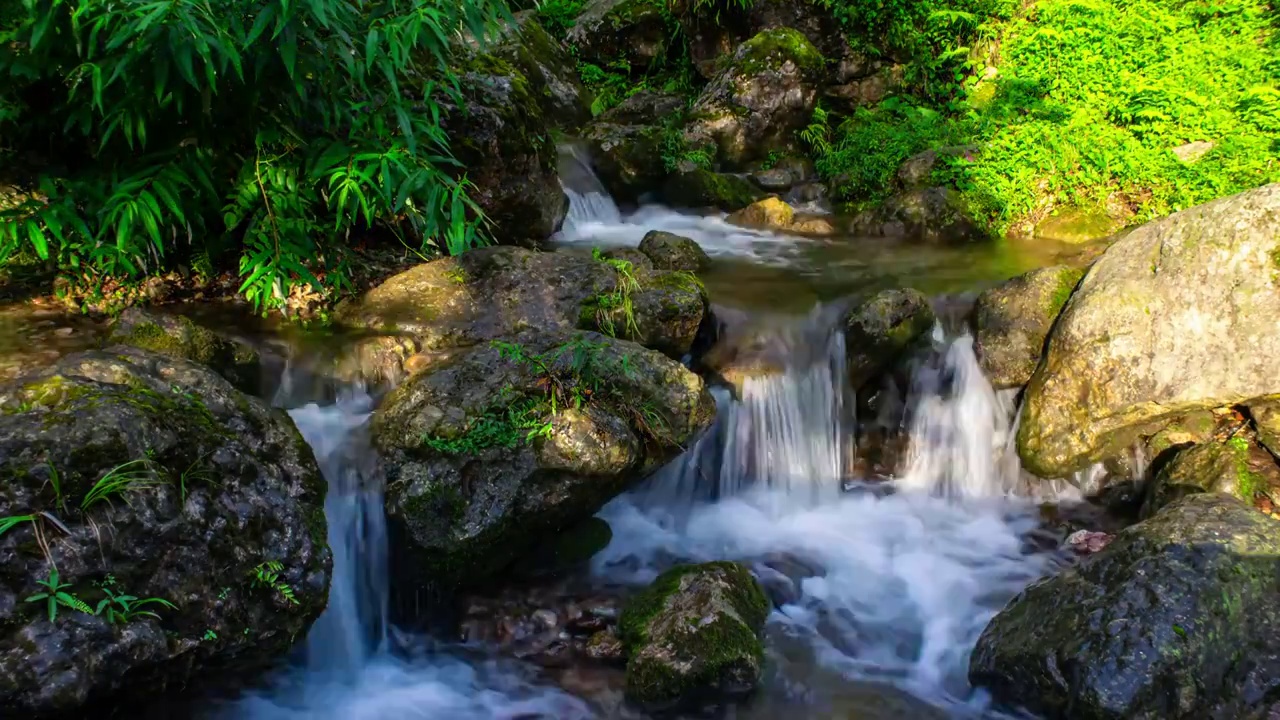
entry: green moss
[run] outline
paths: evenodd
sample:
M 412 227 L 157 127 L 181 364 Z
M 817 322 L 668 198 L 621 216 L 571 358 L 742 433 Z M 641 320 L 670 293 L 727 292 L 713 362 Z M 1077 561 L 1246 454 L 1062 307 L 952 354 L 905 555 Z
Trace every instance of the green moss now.
M 1047 317 L 1056 318 L 1061 312 L 1070 298 L 1083 275 L 1083 270 L 1073 268 L 1063 270 L 1059 275 L 1057 282 L 1046 309 Z
M 458 487 L 454 485 L 436 482 L 429 485 L 424 492 L 405 498 L 402 503 L 405 513 L 419 521 L 428 518 L 436 519 L 441 518 L 446 519 L 453 523 L 460 522 L 465 515 L 467 504 Z
M 1262 490 L 1263 484 L 1262 478 L 1250 470 L 1249 463 L 1250 444 L 1246 438 L 1236 435 L 1226 443 L 1235 456 L 1236 468 L 1236 495 L 1247 504 L 1252 505 L 1256 493 Z
M 515 448 L 526 438 L 531 420 L 528 416 L 532 409 L 527 401 L 518 401 L 505 406 L 489 408 L 479 415 L 468 420 L 459 433 L 451 433 L 452 428 L 434 435 L 425 435 L 422 439 L 423 447 L 445 455 L 474 455 L 492 448 Z
M 641 655 L 628 662 L 626 690 L 628 697 L 640 704 L 661 706 L 673 703 L 702 689 L 718 687 L 732 676 L 757 673 L 764 660 L 763 644 L 753 631 L 742 623 L 728 616 L 722 616 L 705 625 L 690 625 L 682 641 L 681 654 L 694 660 L 688 671 L 678 672 L 687 668 L 663 658 Z
M 719 561 L 696 565 L 682 565 L 671 568 L 657 578 L 644 590 L 629 600 L 619 619 L 618 628 L 619 636 L 628 652 L 638 649 L 648 641 L 649 624 L 666 606 L 669 598 L 681 589 L 683 580 L 689 574 L 719 571 L 728 574 L 732 590 L 730 602 L 743 621 L 751 627 L 758 627 L 763 624 L 770 610 L 770 603 L 759 584 L 744 566 L 736 562 Z
M 753 76 L 763 72 L 776 70 L 786 62 L 791 61 L 804 72 L 811 75 L 821 73 L 827 61 L 823 56 L 803 34 L 796 30 L 784 27 L 766 30 L 754 36 L 742 46 L 742 56 L 736 60 L 735 72 L 740 75 Z
M 697 168 L 690 171 L 677 174 L 669 180 L 665 190 L 668 201 L 688 207 L 713 207 L 730 212 L 746 207 L 762 197 L 763 193 L 746 179 L 733 175 L 713 172 L 702 168 Z
M 181 358 L 208 365 L 213 363 L 222 348 L 223 341 L 207 329 L 199 326 L 184 317 L 175 317 L 176 329 L 171 332 L 152 322 L 141 322 L 134 325 L 128 333 L 111 337 L 115 342 L 166 355 Z

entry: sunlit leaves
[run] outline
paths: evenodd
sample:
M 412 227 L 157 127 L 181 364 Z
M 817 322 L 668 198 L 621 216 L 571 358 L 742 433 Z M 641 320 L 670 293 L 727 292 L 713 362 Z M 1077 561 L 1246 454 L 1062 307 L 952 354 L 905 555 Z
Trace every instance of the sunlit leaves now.
M 99 275 L 135 275 L 152 272 L 212 246 L 241 248 L 238 263 L 244 294 L 262 308 L 279 306 L 294 284 L 345 283 L 338 246 L 352 234 L 380 225 L 417 234 L 415 241 L 454 253 L 483 242 L 481 213 L 468 199 L 449 152 L 435 93 L 456 93 L 456 79 L 448 69 L 451 46 L 460 33 L 482 38 L 497 21 L 511 19 L 501 0 L 114 0 L 24 0 L 24 8 L 9 25 L 0 24 L 0 155 L 23 146 L 53 149 L 47 166 L 34 168 L 37 190 L 0 209 L 0 260 L 25 249 L 61 265 Z

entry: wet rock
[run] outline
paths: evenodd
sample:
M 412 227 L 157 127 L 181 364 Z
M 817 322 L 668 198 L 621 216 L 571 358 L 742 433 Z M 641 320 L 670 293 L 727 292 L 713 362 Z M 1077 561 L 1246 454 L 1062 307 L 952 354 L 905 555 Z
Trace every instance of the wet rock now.
M 515 22 L 506 26 L 494 37 L 490 38 L 489 52 L 495 57 L 510 63 L 522 73 L 537 98 L 549 127 L 572 132 L 592 118 L 590 93 L 583 85 L 577 70 L 576 60 L 537 22 L 535 12 L 526 10 L 514 13 Z
M 502 346 L 480 345 L 447 366 L 413 376 L 389 394 L 372 424 L 372 436 L 386 464 L 388 518 L 404 532 L 403 552 L 407 565 L 442 584 L 482 582 L 540 541 L 590 517 L 610 499 L 673 457 L 714 418 L 715 406 L 701 379 L 674 361 L 639 346 L 592 333 L 529 332 L 507 338 Z
M 751 178 L 759 187 L 770 192 L 784 192 L 790 189 L 796 183 L 793 175 L 786 169 L 774 167 L 752 173 Z
M 598 259 L 581 251 L 534 252 L 512 247 L 489 247 L 419 265 L 392 277 L 360 298 L 338 307 L 337 317 L 344 324 L 415 339 L 413 352 L 465 347 L 522 332 L 526 329 L 565 330 L 577 327 L 601 328 L 604 319 L 616 334 L 634 338 L 678 357 L 687 352 L 707 310 L 706 293 L 692 276 L 668 273 L 648 273 L 644 267 Z M 624 306 L 630 301 L 631 319 L 627 319 Z M 395 352 L 408 352 L 397 343 Z
M 688 105 L 688 100 L 683 95 L 650 89 L 643 89 L 628 97 L 616 106 L 603 113 L 599 118 L 599 122 L 617 125 L 633 125 L 658 126 L 675 115 L 682 113 Z
M 858 389 L 883 372 L 930 333 L 937 320 L 927 298 L 913 288 L 883 291 L 854 307 L 846 315 L 844 321 L 849 376 L 852 388 Z
M 1275 293 L 1276 257 L 1280 252 L 1280 185 L 1270 185 L 1212 202 L 1145 225 L 1115 242 L 1092 266 L 1057 321 L 1044 358 L 1027 386 L 1017 444 L 1025 468 L 1042 477 L 1060 477 L 1114 454 L 1174 416 L 1195 410 L 1242 405 L 1280 394 L 1280 382 L 1271 359 L 1280 352 L 1280 339 L 1270 318 L 1280 315 L 1280 294 Z M 1248 344 L 1248 353 L 1223 350 Z
M 975 347 L 982 369 L 995 389 L 1019 387 L 1028 382 L 1040 359 L 1049 331 L 1083 274 L 1080 270 L 1064 266 L 1055 266 L 1032 271 L 1008 281 L 979 295 L 974 308 Z
M 685 129 L 685 143 L 693 148 L 713 143 L 718 149 L 720 160 L 732 166 L 740 166 L 750 161 L 763 158 L 772 150 L 784 149 L 794 142 L 794 134 L 809 121 L 816 102 L 818 85 L 824 72 L 825 58 L 804 35 L 791 28 L 780 27 L 761 32 L 739 46 L 704 90 L 692 107 L 691 120 Z
M 1100 551 L 1106 547 L 1115 537 L 1107 533 L 1087 530 L 1078 530 L 1066 538 L 1064 544 L 1078 554 L 1085 555 L 1092 554 Z
M 625 654 L 622 643 L 615 633 L 611 631 L 600 631 L 590 637 L 586 647 L 586 655 L 594 660 L 617 663 L 625 661 Z
M 642 74 L 667 51 L 667 29 L 662 6 L 649 0 L 588 0 L 565 40 L 577 49 L 578 57 L 585 61 L 604 67 L 622 61 L 633 73 Z
M 261 388 L 262 373 L 260 353 L 250 345 L 225 338 L 185 317 L 158 313 L 132 306 L 125 310 L 110 327 L 107 340 L 109 344 L 129 345 L 171 357 L 185 359 L 208 367 L 224 377 L 237 388 L 249 394 L 257 394 Z
M 559 228 L 568 210 L 568 201 L 561 188 L 557 172 L 555 145 L 546 128 L 554 124 L 546 109 L 551 103 L 568 102 L 567 95 L 555 102 L 551 89 L 535 59 L 533 67 L 523 67 L 509 58 L 538 58 L 525 41 L 529 38 L 545 39 L 545 35 L 532 19 L 524 19 L 524 31 L 508 28 L 500 45 L 483 50 L 464 47 L 456 62 L 461 104 L 445 104 L 441 123 L 453 140 L 449 147 L 473 185 L 468 193 L 493 223 L 492 235 L 498 243 L 541 248 Z
M 972 683 L 990 689 L 997 699 L 1047 718 L 1117 718 L 1185 720 L 1220 717 L 1257 717 L 1280 689 L 1280 641 L 1264 630 L 1280 618 L 1280 523 L 1222 494 L 1198 494 L 1176 501 L 1149 520 L 1121 531 L 1105 549 L 1026 589 L 992 620 L 977 642 L 968 671 Z
M 919 242 L 954 244 L 986 239 L 986 234 L 973 218 L 965 201 L 957 191 L 942 186 L 904 191 L 890 197 L 878 208 L 861 212 L 850 221 L 851 234 L 875 237 L 896 237 Z
M 706 270 L 711 261 L 706 253 L 694 240 L 678 235 L 661 231 L 649 231 L 643 238 L 639 246 L 639 251 L 649 258 L 656 268 L 679 271 L 698 272 Z
M 1254 505 L 1256 497 L 1268 495 L 1275 480 L 1280 478 L 1280 472 L 1271 456 L 1242 435 L 1237 435 L 1224 443 L 1206 442 L 1181 450 L 1163 465 L 1148 486 L 1140 516 L 1146 518 L 1154 515 L 1162 508 L 1185 495 L 1204 492 L 1228 494 L 1249 505 Z
M 738 563 L 718 562 L 670 569 L 628 603 L 619 622 L 619 634 L 628 654 L 626 690 L 629 699 L 649 712 L 699 706 L 708 702 L 745 697 L 759 683 L 763 662 L 763 646 L 759 637 L 770 610 L 768 599 L 748 570 Z
M 875 74 L 852 80 L 844 84 L 830 87 L 824 91 L 825 97 L 835 104 L 842 106 L 849 112 L 860 107 L 878 104 L 892 91 L 900 87 L 904 82 L 906 66 L 900 65 L 891 65 L 880 68 Z
M 240 392 L 213 371 L 188 360 L 118 345 L 68 356 L 0 388 L 0 518 L 35 518 L 18 522 L 0 537 L 0 716 L 27 717 L 73 712 L 90 703 L 99 710 L 117 700 L 184 687 L 223 672 L 265 667 L 299 640 L 326 605 L 330 564 L 323 507 L 325 485 L 312 454 L 286 414 Z M 110 592 L 167 601 L 143 606 L 156 614 L 122 618 L 94 612 Z M 27 603 L 55 574 L 69 597 L 51 619 L 45 602 Z M 271 572 L 270 585 L 257 579 Z
M 1253 404 L 1248 408 L 1256 426 L 1259 442 L 1274 455 L 1280 458 L 1280 405 L 1264 402 Z
M 517 564 L 516 573 L 523 577 L 546 577 L 560 575 L 584 566 L 595 554 L 607 547 L 612 538 L 612 532 L 607 522 L 599 518 L 591 517 L 543 542 L 536 548 L 522 562 Z
M 742 209 L 765 195 L 749 181 L 737 175 L 714 172 L 700 168 L 685 168 L 671 175 L 664 184 L 663 191 L 666 201 L 676 207 L 691 208 L 714 208 L 729 212 Z
M 791 226 L 794 218 L 794 209 L 785 202 L 776 197 L 768 197 L 730 214 L 726 218 L 727 222 L 744 227 L 763 229 L 786 229 Z
M 1034 229 L 1035 238 L 1061 243 L 1083 245 L 1111 236 L 1123 227 L 1123 223 L 1112 218 L 1104 212 L 1090 209 L 1065 208 L 1040 222 Z

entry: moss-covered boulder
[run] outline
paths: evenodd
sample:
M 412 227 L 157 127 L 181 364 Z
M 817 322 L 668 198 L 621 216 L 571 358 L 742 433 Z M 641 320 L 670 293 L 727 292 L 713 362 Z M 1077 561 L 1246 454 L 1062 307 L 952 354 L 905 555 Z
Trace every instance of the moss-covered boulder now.
M 1054 720 L 1197 720 L 1203 718 L 1263 718 L 1280 691 L 1280 638 L 1265 630 L 1280 621 L 1280 523 L 1226 495 L 1210 493 L 1181 498 L 1146 521 L 1123 530 L 1103 549 L 1056 576 L 1034 584 L 1012 600 L 985 628 L 971 657 L 969 676 L 973 684 L 988 688 L 998 700 Z
M 543 111 L 543 116 L 548 126 L 570 132 L 575 130 L 591 119 L 591 94 L 582 83 L 575 60 L 536 20 L 536 13 L 526 10 L 514 14 L 514 22 L 501 29 L 488 48 L 492 55 L 511 64 L 523 74 Z
M 1272 402 L 1259 402 L 1251 405 L 1248 409 L 1254 422 L 1259 442 L 1264 447 L 1277 457 L 1280 457 L 1280 403 Z
M 1280 396 L 1280 374 L 1276 374 L 1274 358 L 1280 355 L 1280 337 L 1273 318 L 1280 316 L 1280 261 L 1280 184 L 1273 184 L 1202 205 L 1144 225 L 1112 244 L 1091 267 L 1059 317 L 1047 345 L 1045 356 L 1027 386 L 1017 444 L 1025 468 L 1041 477 L 1061 477 L 1112 455 L 1173 417 L 1193 410 L 1248 405 Z
M 1049 331 L 1083 274 L 1081 270 L 1065 266 L 1055 266 L 1032 271 L 1012 279 L 979 295 L 974 306 L 972 320 L 979 363 L 992 385 L 998 389 L 1020 387 L 1028 382 L 1040 359 Z
M 123 346 L 66 356 L 49 367 L 0 387 L 0 519 L 5 532 L 0 533 L 0 716 L 29 717 L 103 710 L 114 701 L 181 688 L 221 672 L 242 672 L 271 663 L 301 639 L 327 602 L 330 562 L 323 505 L 326 487 L 311 451 L 285 413 L 239 392 L 213 371 L 186 360 Z M 68 598 L 57 604 L 25 601 L 45 590 L 55 576 Z M 110 601 L 110 593 L 163 600 L 129 609 Z
M 373 421 L 372 435 L 387 468 L 387 515 L 403 532 L 402 555 L 427 578 L 443 584 L 480 583 L 542 540 L 588 518 L 614 497 L 679 453 L 714 417 L 715 405 L 701 379 L 673 360 L 637 345 L 593 333 L 526 332 L 493 344 L 482 344 L 446 363 L 410 377 L 388 396 Z
M 626 675 L 626 694 L 629 700 L 649 711 L 671 711 L 745 697 L 759 684 L 764 660 L 764 651 L 760 636 L 771 606 L 761 585 L 741 563 L 715 562 L 698 565 L 676 567 L 662 574 L 650 586 L 628 602 L 619 619 L 618 631 L 628 656 Z
M 473 185 L 470 195 L 493 223 L 492 234 L 497 243 L 536 247 L 544 245 L 559 228 L 568 210 L 568 201 L 562 190 L 557 173 L 557 155 L 550 128 L 555 127 L 559 104 L 573 104 L 566 94 L 551 91 L 555 85 L 542 70 L 545 66 L 553 79 L 562 75 L 550 72 L 553 64 L 539 64 L 547 57 L 535 51 L 536 41 L 546 40 L 545 34 L 531 18 L 504 30 L 494 42 L 482 48 L 474 41 L 460 45 L 453 63 L 458 74 L 461 103 L 445 103 L 442 124 L 450 138 L 450 148 Z
M 863 211 L 850 220 L 851 234 L 875 237 L 896 237 L 915 242 L 946 244 L 961 244 L 989 239 L 987 232 L 976 222 L 968 205 L 960 193 L 950 188 L 931 187 L 904 191 L 888 198 L 879 207 Z
M 223 337 L 185 317 L 154 312 L 136 307 L 132 307 L 125 310 L 113 323 L 108 333 L 107 344 L 120 344 L 133 346 L 172 357 L 186 359 L 213 369 L 242 391 L 257 395 L 261 389 L 262 373 L 260 353 L 251 345 Z
M 710 259 L 704 250 L 692 239 L 671 233 L 656 230 L 646 233 L 639 246 L 639 251 L 649 258 L 654 267 L 666 270 L 697 272 L 707 269 L 710 263 Z
M 658 0 L 588 0 L 569 32 L 566 41 L 575 47 L 579 58 L 602 67 L 623 64 L 632 73 L 641 75 L 667 51 L 669 34 L 663 6 Z
M 719 159 L 730 167 L 743 167 L 751 161 L 763 158 L 770 152 L 789 148 L 794 143 L 795 133 L 809 121 L 817 99 L 818 88 L 825 70 L 825 58 L 803 34 L 791 28 L 775 28 L 759 33 L 738 47 L 703 91 L 691 110 L 691 119 L 685 129 L 685 144 L 694 148 L 714 144 L 718 149 Z
M 617 201 L 633 202 L 645 195 L 659 190 L 668 173 L 663 148 L 669 140 L 667 127 L 686 112 L 687 100 L 680 95 L 649 90 L 641 90 L 601 115 L 582 131 L 583 138 L 590 148 L 595 170 L 600 180 Z
M 684 168 L 670 175 L 663 186 L 663 195 L 667 203 L 676 207 L 695 209 L 713 208 L 729 212 L 741 209 L 764 197 L 765 193 L 744 177 L 731 174 L 714 172 L 703 168 Z
M 851 387 L 858 389 L 885 371 L 928 336 L 936 323 L 936 316 L 927 298 L 913 288 L 883 291 L 856 305 L 847 312 L 843 321 Z
M 1274 480 L 1280 477 L 1280 470 L 1267 452 L 1242 435 L 1237 435 L 1224 443 L 1204 442 L 1181 450 L 1164 464 L 1148 485 L 1141 511 L 1141 518 L 1150 517 L 1174 501 L 1189 494 L 1209 492 L 1230 495 L 1251 506 L 1259 496 L 1269 496 Z
M 548 331 L 576 328 L 597 329 L 642 343 L 678 357 L 688 351 L 709 307 L 704 290 L 695 277 L 687 273 L 655 272 L 626 261 L 577 250 L 538 252 L 512 247 L 489 247 L 419 265 L 395 276 L 338 309 L 337 318 L 344 324 L 415 339 L 415 349 L 434 351 L 468 346 L 515 334 L 531 328 Z M 392 343 L 392 350 L 404 349 L 404 344 Z

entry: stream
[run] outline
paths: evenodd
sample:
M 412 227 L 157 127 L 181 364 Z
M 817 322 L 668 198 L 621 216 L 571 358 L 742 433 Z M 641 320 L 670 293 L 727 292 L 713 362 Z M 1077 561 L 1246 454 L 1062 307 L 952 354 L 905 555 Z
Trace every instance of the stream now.
M 717 424 L 680 458 L 600 511 L 613 529 L 612 543 L 594 558 L 583 582 L 600 587 L 638 587 L 678 560 L 740 559 L 783 597 L 766 625 L 767 669 L 761 693 L 728 716 L 748 720 L 775 718 L 1002 718 L 966 680 L 968 656 L 985 624 L 1020 588 L 1066 563 L 1041 518 L 1040 501 L 1070 497 L 1065 486 L 1038 498 L 1028 497 L 1011 443 L 1016 420 L 1011 394 L 994 392 L 978 368 L 970 336 L 945 322 L 934 329 L 934 352 L 917 363 L 904 399 L 910 441 L 902 463 L 888 483 L 868 483 L 851 471 L 856 399 L 844 379 L 844 341 L 820 301 L 906 283 L 929 293 L 972 292 L 1052 259 L 1006 247 L 919 248 L 879 240 L 807 239 L 733 227 L 717 216 L 698 216 L 651 205 L 625 213 L 587 178 L 568 190 L 572 209 L 556 242 L 568 245 L 635 246 L 647 230 L 660 229 L 694 238 L 714 259 L 705 284 L 717 307 L 786 316 L 779 329 L 797 349 L 783 374 L 746 380 L 737 399 L 717 388 Z M 621 704 L 620 670 L 580 691 L 533 665 L 499 657 L 483 645 L 451 643 L 399 629 L 391 623 L 387 532 L 377 463 L 368 441 L 367 421 L 376 408 L 375 393 L 362 386 L 318 377 L 291 360 L 282 368 L 272 400 L 287 409 L 316 456 L 330 486 L 325 509 L 334 561 L 329 605 L 287 665 L 252 687 L 141 711 L 147 716 L 263 720 L 305 718 L 498 720 L 645 717 Z

